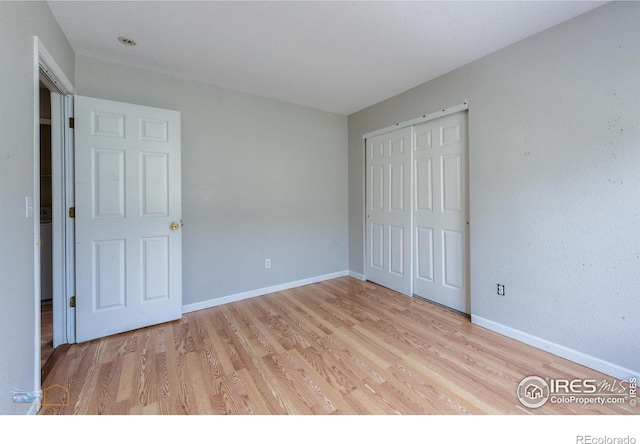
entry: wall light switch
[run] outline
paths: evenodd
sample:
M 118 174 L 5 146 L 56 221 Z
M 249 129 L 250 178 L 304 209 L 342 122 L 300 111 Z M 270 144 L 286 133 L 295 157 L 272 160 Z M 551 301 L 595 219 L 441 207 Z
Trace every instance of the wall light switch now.
M 25 202 L 26 218 L 30 218 L 34 216 L 34 205 L 33 196 L 26 196 L 25 198 Z

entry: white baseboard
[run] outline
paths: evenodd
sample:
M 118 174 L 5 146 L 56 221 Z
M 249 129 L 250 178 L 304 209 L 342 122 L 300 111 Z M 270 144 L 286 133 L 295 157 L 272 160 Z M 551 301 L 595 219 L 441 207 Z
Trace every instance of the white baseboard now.
M 487 319 L 477 316 L 471 314 L 471 322 L 476 325 L 483 327 L 508 337 L 569 360 L 613 377 L 627 381 L 632 377 L 640 377 L 640 371 L 634 371 L 575 350 L 567 347 L 532 335 Z M 546 375 L 535 375 L 543 377 Z
M 350 270 L 348 272 L 348 276 L 352 277 L 361 281 L 364 281 L 365 279 L 364 275 L 359 273 L 354 272 Z
M 229 303 L 243 300 L 276 292 L 316 283 L 336 278 L 343 277 L 348 275 L 348 270 L 339 272 L 328 274 L 268 287 L 231 295 L 191 304 L 183 305 L 182 310 L 183 314 Z

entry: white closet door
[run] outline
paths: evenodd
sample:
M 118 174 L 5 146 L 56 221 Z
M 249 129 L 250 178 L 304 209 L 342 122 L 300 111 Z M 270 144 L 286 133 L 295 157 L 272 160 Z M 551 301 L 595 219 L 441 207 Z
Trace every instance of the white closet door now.
M 412 259 L 411 252 L 411 155 L 412 129 L 408 127 L 366 139 L 366 190 L 366 276 L 369 280 L 407 295 L 412 295 L 411 263 Z
M 469 280 L 469 250 L 467 166 L 468 149 L 467 136 L 467 112 L 461 112 L 414 126 L 414 145 L 413 159 L 414 181 L 414 261 L 413 286 L 414 294 L 465 313 L 470 313 Z
M 182 313 L 181 241 L 180 112 L 77 96 L 75 102 L 76 260 L 76 338 L 79 342 L 180 318 Z

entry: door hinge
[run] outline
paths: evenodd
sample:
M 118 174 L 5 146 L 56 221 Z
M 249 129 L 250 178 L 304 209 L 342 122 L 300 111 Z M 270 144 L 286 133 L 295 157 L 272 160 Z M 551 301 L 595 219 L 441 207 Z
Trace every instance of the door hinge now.
M 76 306 L 76 298 L 77 297 L 73 296 L 69 299 L 69 305 L 71 308 L 75 308 Z
M 75 207 L 70 207 L 69 210 L 69 217 L 71 218 L 75 218 Z
M 74 127 L 74 119 L 75 118 L 71 117 L 69 119 L 69 128 L 73 129 Z

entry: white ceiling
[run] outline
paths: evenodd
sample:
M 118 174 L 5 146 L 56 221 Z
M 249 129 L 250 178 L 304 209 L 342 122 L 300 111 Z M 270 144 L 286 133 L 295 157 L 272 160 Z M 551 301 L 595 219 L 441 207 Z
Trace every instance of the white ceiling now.
M 607 2 L 582 1 L 416 1 L 412 2 L 344 1 L 281 2 L 217 1 L 49 1 L 49 6 L 76 53 L 109 61 L 164 73 L 346 115 L 379 102 L 520 40 L 595 8 Z M 126 47 L 117 41 L 117 36 L 125 36 L 138 42 L 135 47 Z

